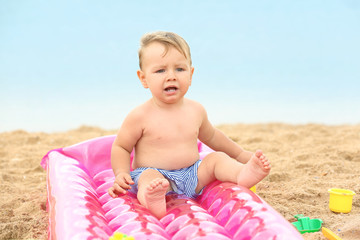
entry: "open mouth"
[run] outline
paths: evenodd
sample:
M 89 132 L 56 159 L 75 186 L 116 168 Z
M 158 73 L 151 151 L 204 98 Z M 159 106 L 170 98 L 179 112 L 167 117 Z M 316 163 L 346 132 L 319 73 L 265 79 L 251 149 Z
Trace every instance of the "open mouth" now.
M 174 92 L 179 88 L 175 87 L 172 86 L 170 87 L 165 88 L 165 91 L 168 92 Z

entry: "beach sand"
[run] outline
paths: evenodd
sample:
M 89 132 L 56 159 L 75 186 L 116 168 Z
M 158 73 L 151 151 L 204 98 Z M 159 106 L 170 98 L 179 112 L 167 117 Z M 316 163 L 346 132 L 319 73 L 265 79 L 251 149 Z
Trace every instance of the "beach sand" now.
M 272 162 L 272 169 L 270 175 L 257 185 L 257 194 L 267 202 L 290 222 L 295 221 L 294 215 L 299 214 L 312 218 L 319 218 L 323 220 L 323 226 L 328 228 L 340 236 L 343 240 L 360 239 L 360 125 L 331 126 L 310 124 L 306 125 L 266 124 L 257 124 L 251 125 L 238 124 L 234 125 L 221 125 L 217 127 L 245 149 L 254 151 L 260 147 Z M 92 138 L 116 133 L 116 131 L 107 131 L 94 127 L 83 126 L 77 129 L 65 132 L 49 134 L 45 133 L 29 133 L 22 130 L 0 133 L 0 239 L 46 239 L 48 221 L 46 209 L 46 173 L 40 166 L 41 159 L 49 150 L 67 146 Z M 346 214 L 337 214 L 330 211 L 328 205 L 329 199 L 328 188 L 340 188 L 351 189 L 358 194 L 354 196 L 352 212 Z M 319 232 L 303 234 L 304 239 L 327 239 Z

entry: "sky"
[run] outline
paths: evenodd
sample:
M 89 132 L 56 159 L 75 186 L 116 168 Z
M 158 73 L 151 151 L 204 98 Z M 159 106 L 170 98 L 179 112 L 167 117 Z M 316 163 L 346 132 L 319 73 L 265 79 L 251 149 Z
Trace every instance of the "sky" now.
M 184 38 L 190 45 L 194 70 L 193 83 L 186 96 L 201 103 L 207 110 L 210 121 L 215 125 L 238 123 L 263 123 L 278 122 L 294 124 L 318 123 L 330 125 L 360 124 L 360 4 L 358 0 L 250 1 L 237 0 L 229 1 L 170 1 L 75 0 L 71 1 L 23 0 L 10 1 L 0 0 L 0 132 L 17 130 L 53 132 L 69 130 L 83 125 L 94 126 L 112 130 L 118 128 L 129 111 L 151 97 L 149 90 L 143 88 L 137 77 L 139 39 L 145 33 L 160 30 L 176 32 Z

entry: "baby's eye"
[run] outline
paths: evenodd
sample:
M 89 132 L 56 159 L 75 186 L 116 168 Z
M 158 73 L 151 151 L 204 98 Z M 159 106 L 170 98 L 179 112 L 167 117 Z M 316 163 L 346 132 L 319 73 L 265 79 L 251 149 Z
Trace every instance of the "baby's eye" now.
M 166 71 L 164 69 L 160 69 L 155 72 L 157 73 L 164 73 Z
M 175 70 L 181 72 L 184 71 L 186 70 L 183 68 L 178 68 Z

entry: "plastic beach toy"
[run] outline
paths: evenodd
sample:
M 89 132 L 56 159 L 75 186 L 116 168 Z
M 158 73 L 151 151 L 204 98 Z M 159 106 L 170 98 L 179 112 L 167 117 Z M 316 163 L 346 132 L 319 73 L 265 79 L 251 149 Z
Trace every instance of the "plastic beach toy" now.
M 130 236 L 128 236 L 125 234 L 119 232 L 115 232 L 113 235 L 113 236 L 110 237 L 109 240 L 135 240 L 134 237 Z
M 341 213 L 347 213 L 351 212 L 353 196 L 356 194 L 353 191 L 344 189 L 333 188 L 328 190 L 330 194 L 329 203 L 329 207 L 331 211 Z
M 206 187 L 201 195 L 196 199 L 191 199 L 183 195 L 175 194 L 166 195 L 167 207 L 167 213 L 162 219 L 155 218 L 147 209 L 140 205 L 135 195 L 129 192 L 116 198 L 111 198 L 107 192 L 108 188 L 112 186 L 114 179 L 110 158 L 112 144 L 116 136 L 107 136 L 86 141 L 72 146 L 50 151 L 43 159 L 41 164 L 47 171 L 47 190 L 48 198 L 47 205 L 49 216 L 48 239 L 74 240 L 101 239 L 107 240 L 116 232 L 122 233 L 132 237 L 137 240 L 149 239 L 154 240 L 182 240 L 186 239 L 197 240 L 211 240 L 250 239 L 254 240 L 281 239 L 286 240 L 291 239 L 298 240 L 302 239 L 300 233 L 285 219 L 257 195 L 248 189 L 231 183 L 216 181 Z M 201 159 L 213 150 L 199 142 L 198 147 Z
M 300 214 L 298 214 L 294 216 L 298 221 L 292 223 L 299 231 L 301 234 L 309 232 L 316 232 L 320 231 L 323 221 L 320 219 L 311 219 L 308 217 L 304 217 L 304 215 Z
M 343 240 L 340 237 L 335 234 L 330 230 L 324 227 L 322 227 L 322 232 L 325 237 L 330 240 Z

